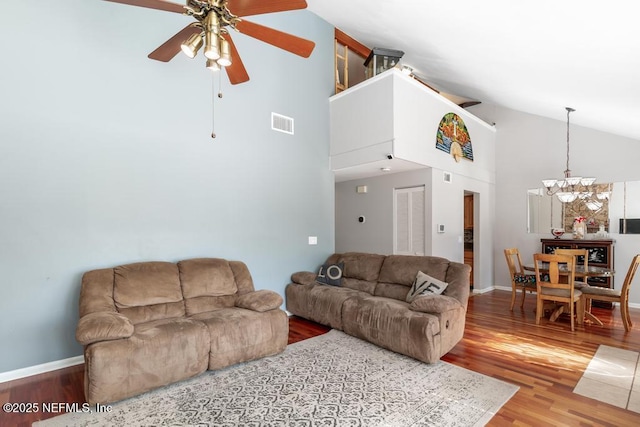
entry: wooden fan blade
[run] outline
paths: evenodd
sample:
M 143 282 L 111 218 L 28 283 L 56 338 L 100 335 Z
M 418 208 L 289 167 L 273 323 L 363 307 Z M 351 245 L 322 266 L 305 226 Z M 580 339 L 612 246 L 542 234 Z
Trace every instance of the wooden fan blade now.
M 176 56 L 181 50 L 181 44 L 193 34 L 201 32 L 201 29 L 188 25 L 148 55 L 148 58 L 164 62 L 168 62 Z
M 276 12 L 280 12 L 307 8 L 307 4 L 305 0 L 228 0 L 228 9 L 235 15 L 240 17 L 245 16 L 262 14 Z
M 184 14 L 185 10 L 183 5 L 178 4 L 161 0 L 104 0 L 106 1 L 130 5 L 154 9 Z
M 221 35 L 228 41 L 230 47 L 231 61 L 232 62 L 230 66 L 225 67 L 226 72 L 228 76 L 230 83 L 234 85 L 236 84 L 243 83 L 250 80 L 249 76 L 239 55 L 235 45 L 232 40 L 229 34 L 225 33 Z
M 306 58 L 310 56 L 315 46 L 314 42 L 302 38 L 264 26 L 244 20 L 237 23 L 236 28 L 240 32 L 277 47 L 295 54 Z

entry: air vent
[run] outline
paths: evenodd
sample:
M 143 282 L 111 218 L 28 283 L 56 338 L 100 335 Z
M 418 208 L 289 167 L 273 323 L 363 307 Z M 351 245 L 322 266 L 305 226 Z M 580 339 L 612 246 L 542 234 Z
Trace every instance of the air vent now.
M 293 118 L 288 117 L 272 112 L 271 117 L 271 122 L 272 130 L 278 131 L 292 135 L 294 134 L 294 122 Z

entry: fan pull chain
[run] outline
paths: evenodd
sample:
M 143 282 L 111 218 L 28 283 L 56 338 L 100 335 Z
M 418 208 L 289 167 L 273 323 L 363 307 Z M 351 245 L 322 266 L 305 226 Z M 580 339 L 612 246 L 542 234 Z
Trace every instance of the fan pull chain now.
M 216 76 L 212 75 L 212 129 L 211 138 L 214 139 L 216 138 L 215 129 L 215 81 L 215 77 Z
M 216 138 L 215 129 L 215 91 L 215 74 L 218 74 L 218 85 L 219 91 L 218 89 L 217 97 L 221 99 L 223 95 L 221 87 L 222 82 L 221 77 L 221 73 L 220 69 L 217 73 L 213 73 L 212 78 L 212 129 L 211 138 L 214 139 Z

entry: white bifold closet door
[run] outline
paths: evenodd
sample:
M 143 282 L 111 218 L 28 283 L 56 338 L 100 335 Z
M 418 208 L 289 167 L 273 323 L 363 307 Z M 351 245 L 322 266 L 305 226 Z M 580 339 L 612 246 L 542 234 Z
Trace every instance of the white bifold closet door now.
M 425 251 L 425 186 L 408 188 L 394 189 L 394 254 L 403 255 L 424 255 Z

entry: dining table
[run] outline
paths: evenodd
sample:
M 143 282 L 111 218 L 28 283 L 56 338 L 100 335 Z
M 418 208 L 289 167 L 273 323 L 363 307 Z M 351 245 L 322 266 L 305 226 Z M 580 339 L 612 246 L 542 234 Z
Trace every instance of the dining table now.
M 575 265 L 575 277 L 585 278 L 594 277 L 613 277 L 615 273 L 615 270 L 603 267 L 589 265 L 585 270 L 584 265 Z M 589 311 L 587 311 L 585 306 L 585 321 L 590 321 L 601 326 L 604 324 L 598 318 Z M 555 321 L 564 311 L 564 305 L 560 305 L 550 316 L 550 321 Z M 568 275 L 569 271 L 566 264 L 559 264 L 559 275 Z M 540 273 L 548 274 L 548 263 L 540 263 Z M 535 271 L 535 264 L 527 264 L 522 266 L 525 271 Z

